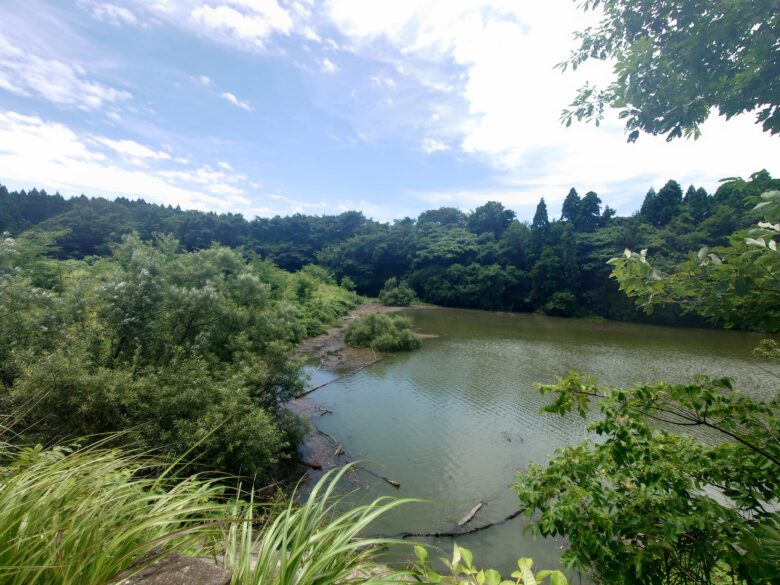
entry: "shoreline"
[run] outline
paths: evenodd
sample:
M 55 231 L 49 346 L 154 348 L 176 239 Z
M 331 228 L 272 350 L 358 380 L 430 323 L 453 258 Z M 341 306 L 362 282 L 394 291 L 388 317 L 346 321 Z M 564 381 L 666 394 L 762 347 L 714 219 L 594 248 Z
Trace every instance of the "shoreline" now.
M 347 345 L 344 339 L 344 332 L 349 322 L 369 314 L 399 313 L 412 307 L 397 307 L 385 306 L 375 302 L 366 302 L 351 311 L 341 319 L 324 334 L 306 339 L 300 346 L 297 355 L 320 363 L 319 368 L 336 374 L 342 373 L 366 366 L 385 355 L 367 348 L 355 348 Z
M 350 375 L 385 358 L 388 354 L 365 348 L 355 348 L 347 345 L 344 339 L 344 332 L 348 323 L 353 320 L 372 313 L 379 314 L 400 312 L 414 310 L 415 306 L 407 307 L 392 307 L 373 302 L 366 302 L 352 310 L 329 329 L 325 334 L 306 339 L 298 348 L 298 355 L 313 362 L 319 362 L 318 368 L 336 375 L 336 379 Z M 295 414 L 308 421 L 312 429 L 304 436 L 298 447 L 299 465 L 309 467 L 305 473 L 306 480 L 301 484 L 307 488 L 312 485 L 326 472 L 351 461 L 340 443 L 335 438 L 325 434 L 318 428 L 316 419 L 331 412 L 320 408 L 306 393 L 310 388 L 303 395 L 288 402 L 285 407 Z M 309 464 L 318 465 L 319 469 L 309 466 Z M 421 304 L 418 308 L 431 308 Z

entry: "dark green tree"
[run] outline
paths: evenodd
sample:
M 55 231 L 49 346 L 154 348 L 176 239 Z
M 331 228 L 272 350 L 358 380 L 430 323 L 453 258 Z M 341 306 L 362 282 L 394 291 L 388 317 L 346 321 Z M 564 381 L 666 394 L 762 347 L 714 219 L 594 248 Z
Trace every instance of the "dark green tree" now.
M 549 221 L 547 207 L 543 197 L 541 198 L 536 208 L 531 225 L 531 229 L 534 231 L 546 231 L 549 226 Z
M 601 210 L 601 200 L 595 192 L 589 191 L 582 199 L 579 208 L 575 223 L 576 229 L 580 231 L 593 231 L 599 227 Z
M 474 233 L 478 235 L 488 232 L 492 233 L 497 240 L 504 232 L 515 218 L 515 212 L 504 207 L 500 202 L 491 201 L 474 209 L 468 217 L 467 224 L 469 229 Z
M 692 218 L 695 223 L 700 223 L 706 219 L 710 214 L 712 209 L 712 200 L 705 189 L 701 187 L 697 189 L 690 185 L 683 199 L 683 205 L 690 213 Z
M 420 224 L 430 223 L 439 226 L 450 226 L 465 227 L 467 218 L 466 214 L 457 208 L 449 207 L 442 207 L 437 209 L 425 211 L 418 216 L 417 223 Z
M 561 220 L 570 222 L 571 223 L 575 222 L 579 215 L 580 205 L 580 198 L 575 188 L 571 188 L 562 205 L 561 214 Z

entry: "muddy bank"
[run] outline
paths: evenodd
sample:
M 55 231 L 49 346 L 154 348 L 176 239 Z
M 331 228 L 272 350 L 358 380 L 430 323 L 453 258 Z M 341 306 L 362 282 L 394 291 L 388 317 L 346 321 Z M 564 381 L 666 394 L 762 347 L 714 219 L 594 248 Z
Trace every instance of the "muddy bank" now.
M 393 313 L 408 309 L 401 307 L 389 307 L 375 303 L 365 303 L 352 311 L 325 334 L 305 340 L 299 348 L 299 354 L 307 358 L 324 370 L 336 373 L 344 373 L 367 365 L 382 357 L 381 353 L 365 348 L 356 348 L 348 346 L 344 339 L 344 332 L 350 321 L 364 316 L 371 313 Z
M 333 327 L 326 334 L 307 339 L 299 348 L 299 354 L 312 362 L 317 368 L 336 374 L 337 379 L 348 376 L 381 360 L 386 358 L 386 354 L 370 349 L 349 347 L 344 340 L 344 332 L 350 321 L 372 313 L 393 313 L 431 307 L 430 306 L 390 307 L 374 303 L 365 303 L 352 311 Z M 312 483 L 327 471 L 346 463 L 351 460 L 337 439 L 321 432 L 317 426 L 317 419 L 330 413 L 305 396 L 306 391 L 303 396 L 288 402 L 287 408 L 310 422 L 312 429 L 304 439 L 299 447 L 299 454 L 302 472 L 307 472 L 308 484 Z

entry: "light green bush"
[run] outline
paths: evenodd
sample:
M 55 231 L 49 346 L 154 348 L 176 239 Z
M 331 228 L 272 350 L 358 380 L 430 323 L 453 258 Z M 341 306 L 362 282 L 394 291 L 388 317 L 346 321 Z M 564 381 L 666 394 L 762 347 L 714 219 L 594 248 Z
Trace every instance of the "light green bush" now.
M 353 321 L 348 325 L 345 334 L 345 340 L 347 344 L 356 347 L 369 348 L 381 351 L 408 351 L 418 349 L 421 345 L 421 340 L 410 329 L 411 325 L 409 319 L 401 315 L 394 315 L 371 313 Z

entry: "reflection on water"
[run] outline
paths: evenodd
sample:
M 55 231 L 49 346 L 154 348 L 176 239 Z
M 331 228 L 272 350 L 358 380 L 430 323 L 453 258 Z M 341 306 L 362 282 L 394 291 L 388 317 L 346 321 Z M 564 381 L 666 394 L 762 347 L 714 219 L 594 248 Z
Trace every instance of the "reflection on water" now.
M 421 351 L 394 356 L 315 392 L 310 398 L 334 413 L 316 421 L 322 429 L 343 442 L 351 458 L 365 460 L 370 468 L 403 484 L 399 492 L 368 474 L 360 474 L 361 489 L 355 497 L 371 499 L 382 494 L 424 498 L 432 503 L 401 510 L 376 529 L 379 533 L 451 531 L 457 521 L 479 501 L 487 502 L 472 524 L 481 524 L 505 517 L 517 508 L 516 496 L 507 488 L 516 470 L 523 470 L 531 461 L 541 463 L 559 447 L 586 437 L 585 423 L 576 416 L 562 417 L 538 413 L 544 401 L 533 384 L 552 382 L 572 369 L 595 376 L 605 385 L 629 385 L 642 381 L 684 381 L 698 373 L 736 378 L 737 386 L 758 396 L 768 396 L 776 388 L 780 369 L 762 363 L 760 368 L 749 355 L 762 336 L 750 333 L 666 328 L 642 325 L 472 311 L 432 309 L 410 312 L 416 330 L 440 337 L 426 340 Z M 555 568 L 563 542 L 537 540 L 522 530 L 526 520 L 518 519 L 485 531 L 459 538 L 458 543 L 472 549 L 479 565 L 510 572 L 518 556 L 532 556 L 537 567 Z M 452 539 L 437 539 L 431 543 L 450 550 Z

